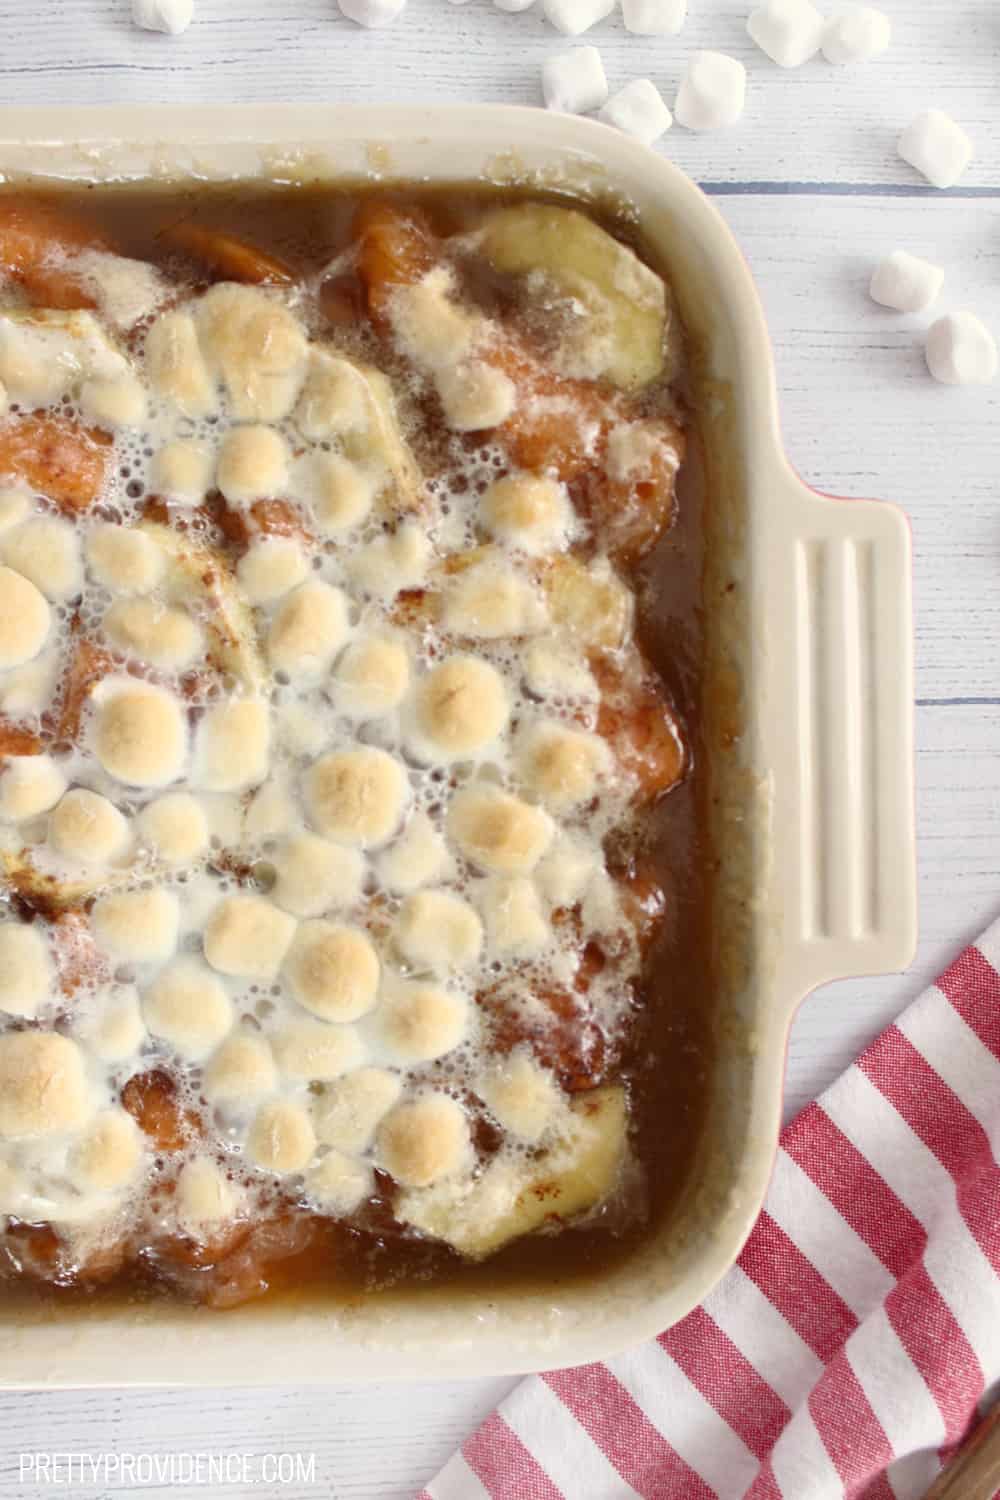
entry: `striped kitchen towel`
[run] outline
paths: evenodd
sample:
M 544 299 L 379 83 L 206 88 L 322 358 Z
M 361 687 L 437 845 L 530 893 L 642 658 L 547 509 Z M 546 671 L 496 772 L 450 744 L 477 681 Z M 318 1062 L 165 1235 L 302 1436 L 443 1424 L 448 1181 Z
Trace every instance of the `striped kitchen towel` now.
M 785 1129 L 766 1205 L 736 1266 L 700 1307 L 658 1339 L 609 1361 L 524 1380 L 424 1490 L 420 1500 L 750 1500 L 916 1500 L 989 1402 L 1000 1368 L 1000 921 L 891 1026 L 829 1090 Z

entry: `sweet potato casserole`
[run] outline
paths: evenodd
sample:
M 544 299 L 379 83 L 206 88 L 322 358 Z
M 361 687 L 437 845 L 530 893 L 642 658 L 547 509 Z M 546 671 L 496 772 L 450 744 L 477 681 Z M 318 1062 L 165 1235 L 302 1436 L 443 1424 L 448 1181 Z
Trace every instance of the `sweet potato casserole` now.
M 667 286 L 616 227 L 558 200 L 498 193 L 290 189 L 44 191 L 24 184 L 0 195 L 0 1270 L 7 1287 L 164 1289 L 221 1307 L 294 1286 L 376 1288 L 396 1281 L 466 1276 L 480 1262 L 554 1276 L 612 1253 L 668 1205 L 684 1178 L 704 1099 L 708 857 L 701 834 L 698 726 L 700 544 L 697 487 L 686 481 L 683 346 Z

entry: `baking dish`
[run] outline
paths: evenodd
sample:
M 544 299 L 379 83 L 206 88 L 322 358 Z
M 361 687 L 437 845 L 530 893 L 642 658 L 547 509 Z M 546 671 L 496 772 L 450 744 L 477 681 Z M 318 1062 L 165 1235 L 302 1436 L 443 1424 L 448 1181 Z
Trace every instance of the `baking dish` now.
M 0 115 L 0 171 L 70 180 L 225 178 L 524 182 L 589 196 L 615 195 L 636 210 L 646 243 L 670 273 L 691 341 L 711 505 L 707 589 L 709 641 L 707 724 L 719 873 L 716 896 L 719 1055 L 709 1127 L 680 1210 L 630 1258 L 596 1283 L 498 1288 L 491 1295 L 445 1287 L 385 1294 L 346 1305 L 282 1301 L 215 1315 L 173 1304 L 78 1306 L 67 1312 L 0 1306 L 0 1382 L 9 1386 L 353 1380 L 506 1373 L 590 1361 L 654 1334 L 689 1312 L 733 1261 L 759 1209 L 776 1147 L 787 1031 L 796 1006 L 812 987 L 835 978 L 905 967 L 915 944 L 910 536 L 903 514 L 884 503 L 835 501 L 809 490 L 791 471 L 780 444 L 770 346 L 751 277 L 720 216 L 694 185 L 664 160 L 600 125 L 530 110 L 484 107 L 377 109 L 226 108 L 179 112 L 173 109 L 15 110 Z

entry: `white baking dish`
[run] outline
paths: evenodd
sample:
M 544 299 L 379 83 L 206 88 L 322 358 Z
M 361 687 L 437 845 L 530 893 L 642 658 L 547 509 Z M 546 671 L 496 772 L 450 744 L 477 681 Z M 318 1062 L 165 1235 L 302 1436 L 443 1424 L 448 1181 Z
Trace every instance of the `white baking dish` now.
M 252 1305 L 224 1315 L 169 1304 L 40 1313 L 0 1306 L 0 1383 L 9 1386 L 360 1380 L 514 1372 L 588 1361 L 655 1334 L 691 1310 L 731 1264 L 752 1224 L 766 1188 L 777 1136 L 787 1033 L 795 1008 L 810 988 L 837 977 L 896 970 L 908 964 L 915 944 L 910 537 L 903 513 L 883 503 L 833 501 L 806 488 L 788 466 L 780 442 L 770 344 L 751 277 L 720 215 L 692 183 L 664 160 L 601 125 L 529 110 L 487 107 L 372 109 L 254 108 L 0 111 L 0 171 L 99 181 L 128 178 L 228 177 L 533 181 L 586 194 L 614 192 L 636 208 L 647 241 L 670 271 L 695 352 L 695 383 L 704 408 L 712 535 L 708 590 L 711 644 L 709 734 L 722 875 L 718 892 L 720 1057 L 708 1135 L 680 1213 L 631 1260 L 597 1282 L 497 1291 L 491 1298 L 439 1288 L 359 1301 L 350 1307 Z

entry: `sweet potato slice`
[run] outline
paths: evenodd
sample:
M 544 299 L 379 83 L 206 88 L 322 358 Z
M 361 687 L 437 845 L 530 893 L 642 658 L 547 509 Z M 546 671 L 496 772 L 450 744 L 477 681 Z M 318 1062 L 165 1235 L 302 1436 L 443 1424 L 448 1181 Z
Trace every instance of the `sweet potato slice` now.
M 290 284 L 295 280 L 294 273 L 285 263 L 244 239 L 226 232 L 184 221 L 163 230 L 161 238 L 193 259 L 203 264 L 226 280 L 250 284 Z
M 82 910 L 70 909 L 61 913 L 52 926 L 52 938 L 61 991 L 67 996 L 73 996 L 85 983 L 90 985 L 109 979 L 108 962 L 94 940 L 88 919 Z
M 403 211 L 390 203 L 369 201 L 360 208 L 356 224 L 359 274 L 365 287 L 369 313 L 378 327 L 386 324 L 388 305 L 394 291 L 400 286 L 413 285 L 433 266 L 436 257 L 433 237 L 425 220 L 419 214 Z
M 23 903 L 34 911 L 60 920 L 56 914 L 77 912 L 100 889 L 119 884 L 128 879 L 128 870 L 124 867 L 110 871 L 92 871 L 77 878 L 66 875 L 64 871 L 53 868 L 44 845 L 37 847 L 0 849 L 0 882 L 15 892 Z M 88 957 L 78 972 L 75 959 L 69 964 L 70 988 L 76 988 L 83 978 L 92 977 Z M 87 932 L 86 951 L 96 954 Z M 67 928 L 67 942 L 74 936 L 73 929 Z
M 62 744 L 75 744 L 79 736 L 84 710 L 95 685 L 113 670 L 113 660 L 109 653 L 91 639 L 80 634 L 78 627 L 74 627 L 74 638 L 67 670 L 64 677 L 62 701 L 56 728 L 56 741 Z
M 479 993 L 475 1001 L 490 1023 L 494 1051 L 502 1057 L 520 1046 L 527 1045 L 538 1062 L 556 1073 L 563 1088 L 570 1093 L 597 1087 L 603 1080 L 609 1064 L 608 1043 L 604 1031 L 590 1013 L 586 998 L 592 973 L 588 958 L 581 983 L 576 992 L 545 980 L 529 984 L 534 1006 L 526 1007 L 524 992 L 508 989 L 502 982 Z
M 41 754 L 42 742 L 40 736 L 29 730 L 13 724 L 6 720 L 0 718 L 0 756 L 27 756 Z
M 550 204 L 521 204 L 491 213 L 481 231 L 482 252 L 496 269 L 518 275 L 541 274 L 565 297 L 584 310 L 585 316 L 557 348 L 557 360 L 567 373 L 606 378 L 624 390 L 639 390 L 663 373 L 665 340 L 670 321 L 667 293 L 662 279 L 639 259 L 634 252 L 580 211 Z
M 684 436 L 677 424 L 666 418 L 633 427 L 627 420 L 627 408 L 618 395 L 603 392 L 587 382 L 558 375 L 531 352 L 510 339 L 494 343 L 483 355 L 511 378 L 520 395 L 515 411 L 496 432 L 516 464 L 527 472 L 552 473 L 569 486 L 576 509 L 594 522 L 611 554 L 628 565 L 641 559 L 670 527 L 675 515 L 675 476 L 684 451 Z M 622 470 L 617 440 L 635 429 L 643 444 L 631 467 Z
M 108 243 L 96 229 L 77 220 L 53 205 L 0 196 L 0 270 L 17 282 L 34 305 L 58 309 L 94 308 L 96 303 L 71 263 L 72 254 L 87 249 L 110 249 Z
M 337 327 L 348 327 L 360 323 L 364 317 L 365 300 L 359 279 L 353 274 L 331 276 L 322 285 L 319 292 L 319 302 L 321 310 L 329 323 Z
M 636 796 L 639 801 L 651 801 L 665 793 L 682 779 L 686 769 L 687 757 L 676 716 L 664 698 L 662 686 L 652 675 L 621 671 L 605 658 L 595 657 L 592 663 L 602 694 L 597 719 L 597 732 L 609 743 L 619 764 L 636 781 Z
M 198 1132 L 199 1121 L 194 1111 L 184 1109 L 179 1099 L 177 1085 L 167 1072 L 161 1069 L 154 1069 L 129 1079 L 121 1092 L 121 1103 L 159 1152 L 168 1154 L 183 1150 Z
M 498 368 L 513 381 L 520 397 L 513 416 L 497 430 L 515 463 L 525 470 L 555 473 L 564 482 L 575 480 L 595 466 L 595 448 L 619 413 L 612 397 L 604 395 L 590 382 L 563 378 L 508 333 L 497 333 L 477 351 L 477 357 Z M 440 259 L 440 249 L 423 218 L 385 203 L 370 203 L 361 210 L 358 220 L 358 272 L 366 290 L 369 315 L 382 332 L 389 327 L 391 297 L 402 287 L 416 285 Z
M 622 424 L 611 431 L 601 453 L 601 468 L 587 479 L 576 498 L 579 507 L 592 517 L 606 539 L 608 550 L 627 566 L 639 561 L 673 525 L 676 513 L 675 480 L 686 449 L 686 436 L 678 423 L 665 415 L 650 421 Z
M 552 474 L 575 487 L 574 500 L 606 529 L 611 551 L 629 562 L 643 556 L 669 526 L 674 515 L 674 477 L 684 441 L 676 425 L 662 421 L 662 445 L 645 432 L 647 450 L 630 473 L 616 474 L 609 458 L 617 429 L 625 432 L 632 407 L 622 393 L 557 367 L 510 329 L 484 323 L 485 333 L 474 356 L 504 373 L 514 385 L 518 399 L 512 415 L 495 430 L 515 465 L 527 471 Z M 545 248 L 547 271 L 557 269 L 559 230 L 572 227 L 576 249 L 591 281 L 598 282 L 620 343 L 613 362 L 617 385 L 625 389 L 646 384 L 661 367 L 664 284 L 627 249 L 582 216 L 555 209 L 524 221 L 532 233 L 527 250 Z M 372 203 L 363 208 L 358 221 L 359 251 L 358 268 L 373 322 L 383 331 L 389 326 L 392 294 L 421 281 L 440 259 L 440 248 L 423 219 L 386 203 Z M 490 221 L 504 230 L 493 246 L 508 269 L 531 270 L 531 255 L 523 263 L 515 256 L 517 215 Z M 637 354 L 633 326 L 641 291 L 659 305 L 659 325 L 638 319 L 648 335 L 649 348 Z M 631 290 L 611 306 L 616 273 Z
M 9 420 L 0 425 L 0 477 L 22 481 L 48 498 L 62 510 L 71 515 L 88 509 L 101 495 L 110 457 L 111 438 L 99 429 L 88 428 L 70 419 L 36 412 Z
M 293 1208 L 278 1207 L 256 1220 L 237 1219 L 219 1227 L 207 1243 L 177 1237 L 169 1244 L 161 1242 L 155 1252 L 155 1262 L 182 1292 L 216 1309 L 233 1308 L 266 1294 L 277 1285 L 295 1285 L 295 1265 L 318 1246 L 322 1232 L 321 1223 L 313 1216 Z
M 567 379 L 559 375 L 509 337 L 490 346 L 483 356 L 512 380 L 518 392 L 518 403 L 512 415 L 497 431 L 516 465 L 531 472 L 550 472 L 564 482 L 572 482 L 596 467 L 596 452 L 617 412 L 612 400 L 585 382 Z
M 623 914 L 633 930 L 640 949 L 644 951 L 656 935 L 666 908 L 666 895 L 660 880 L 651 866 L 640 859 L 618 882 L 618 894 Z

